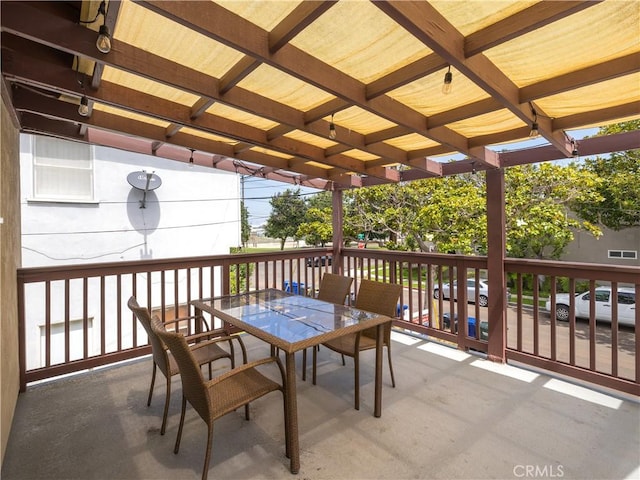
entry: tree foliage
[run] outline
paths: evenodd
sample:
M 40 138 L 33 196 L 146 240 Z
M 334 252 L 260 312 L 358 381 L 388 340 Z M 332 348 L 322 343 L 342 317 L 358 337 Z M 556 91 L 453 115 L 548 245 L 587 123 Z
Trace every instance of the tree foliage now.
M 246 248 L 247 243 L 250 237 L 251 231 L 251 226 L 249 220 L 249 213 L 248 209 L 242 201 L 241 203 L 241 242 L 243 247 Z
M 596 201 L 600 198 L 593 188 L 597 181 L 596 176 L 580 169 L 574 164 L 563 166 L 547 163 L 536 165 L 525 165 L 507 169 L 505 176 L 505 204 L 507 255 L 518 258 L 546 258 L 557 259 L 574 237 L 573 230 L 584 230 L 598 237 L 602 232 L 590 222 L 577 219 L 571 212 L 570 207 L 575 201 Z
M 281 244 L 281 250 L 283 249 L 287 238 L 299 239 L 297 231 L 300 225 L 304 220 L 307 207 L 305 202 L 300 193 L 300 189 L 293 190 L 288 189 L 283 192 L 277 194 L 271 197 L 270 203 L 271 207 L 271 213 L 265 225 L 265 234 L 269 237 L 279 239 Z
M 486 189 L 484 173 L 477 173 L 417 181 L 398 185 L 384 185 L 356 190 L 345 195 L 345 234 L 367 233 L 367 238 L 384 237 L 389 247 L 396 249 L 448 252 L 467 254 L 485 254 L 487 250 L 487 236 Z M 505 171 L 505 182 L 507 255 L 515 257 L 538 258 L 557 258 L 572 240 L 574 230 L 585 230 L 596 236 L 601 234 L 600 230 L 590 222 L 580 220 L 571 215 L 570 206 L 577 201 L 597 202 L 600 197 L 592 188 L 597 182 L 597 176 L 573 165 L 563 166 L 544 163 L 540 165 L 513 167 Z
M 588 158 L 584 160 L 583 169 L 596 175 L 600 179 L 594 187 L 600 196 L 600 200 L 577 201 L 571 206 L 581 217 L 592 223 L 605 226 L 613 230 L 621 230 L 627 228 L 640 226 L 640 150 L 611 153 L 608 157 Z M 605 135 L 640 129 L 640 120 L 637 120 L 600 128 L 599 135 Z
M 306 212 L 304 220 L 299 226 L 297 230 L 297 236 L 304 239 L 307 245 L 324 246 L 332 240 L 333 233 L 332 220 L 332 201 L 330 192 L 322 192 L 308 198 L 306 204 Z

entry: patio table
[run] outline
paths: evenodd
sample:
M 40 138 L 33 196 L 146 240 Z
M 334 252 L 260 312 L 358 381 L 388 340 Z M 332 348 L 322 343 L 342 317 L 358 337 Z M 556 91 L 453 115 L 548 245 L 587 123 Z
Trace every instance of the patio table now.
M 285 353 L 287 423 L 289 427 L 289 443 L 286 447 L 287 455 L 290 459 L 290 473 L 297 474 L 300 468 L 296 389 L 295 352 L 318 345 L 331 339 L 377 326 L 374 408 L 374 417 L 381 417 L 382 365 L 382 338 L 384 325 L 393 320 L 389 317 L 361 310 L 348 306 L 334 304 L 309 297 L 295 295 L 276 289 L 267 289 L 240 294 L 190 301 L 197 311 L 204 311 L 233 325 L 281 350 Z

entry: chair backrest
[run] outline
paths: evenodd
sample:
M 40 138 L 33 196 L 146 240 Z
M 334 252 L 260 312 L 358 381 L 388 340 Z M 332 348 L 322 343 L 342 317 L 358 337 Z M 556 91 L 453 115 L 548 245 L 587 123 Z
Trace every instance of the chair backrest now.
M 128 301 L 127 305 L 133 312 L 138 320 L 145 330 L 147 334 L 152 347 L 152 352 L 154 361 L 158 367 L 166 377 L 170 376 L 169 360 L 165 346 L 157 335 L 156 335 L 151 326 L 152 319 L 149 310 L 139 305 L 136 298 L 133 295 Z
M 192 406 L 199 414 L 205 422 L 209 422 L 210 416 L 208 394 L 202 374 L 201 370 L 190 349 L 182 333 L 170 332 L 165 329 L 164 325 L 158 317 L 154 316 L 151 321 L 151 327 L 154 333 L 169 349 L 175 360 L 179 370 L 181 379 L 183 396 L 187 399 Z
M 362 279 L 360 285 L 354 306 L 359 309 L 392 317 L 397 316 L 397 306 L 402 290 L 402 286 L 397 284 L 385 283 Z M 363 331 L 363 335 L 371 337 L 375 337 L 376 333 L 376 329 L 372 328 Z M 385 327 L 385 341 L 387 345 L 390 340 L 391 325 Z
M 349 293 L 353 279 L 350 277 L 329 273 L 325 273 L 322 278 L 317 297 L 318 299 L 336 304 L 344 304 L 346 298 Z

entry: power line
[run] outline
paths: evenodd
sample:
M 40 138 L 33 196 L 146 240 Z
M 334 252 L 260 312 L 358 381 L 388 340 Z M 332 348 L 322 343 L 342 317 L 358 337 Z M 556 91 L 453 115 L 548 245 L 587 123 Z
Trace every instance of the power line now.
M 60 235 L 92 234 L 116 233 L 139 232 L 146 232 L 160 230 L 166 230 L 201 227 L 228 224 L 235 224 L 240 222 L 240 220 L 235 220 L 233 221 L 213 222 L 209 223 L 195 224 L 172 226 L 160 227 L 146 229 L 134 229 L 136 228 L 128 229 L 106 230 L 93 231 L 49 232 L 27 233 L 21 234 L 24 236 L 37 236 Z

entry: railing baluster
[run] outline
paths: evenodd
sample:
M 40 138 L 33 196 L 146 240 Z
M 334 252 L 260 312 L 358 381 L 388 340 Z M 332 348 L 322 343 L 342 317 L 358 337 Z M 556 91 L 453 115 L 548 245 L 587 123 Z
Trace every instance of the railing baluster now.
M 555 361 L 557 358 L 557 339 L 556 320 L 556 316 L 552 314 L 550 317 L 550 337 L 551 347 L 550 358 Z M 550 280 L 550 288 L 551 292 L 556 292 L 556 277 L 552 276 Z
M 83 327 L 82 331 L 83 335 L 83 352 L 81 358 L 85 359 L 89 357 L 89 351 L 88 322 L 88 294 L 89 290 L 88 285 L 88 279 L 85 275 L 83 278 L 83 308 L 82 321 Z
M 576 287 L 574 278 L 571 278 L 569 282 L 570 308 L 569 325 L 570 339 L 570 343 L 569 347 L 570 351 L 570 364 L 576 366 L 576 329 L 575 306 L 575 289 Z M 552 309 L 552 315 L 555 315 L 555 309 Z
M 539 278 L 537 274 L 534 274 L 532 279 L 533 297 L 533 337 L 534 347 L 533 352 L 535 356 L 539 356 L 539 289 Z
M 66 279 L 64 285 L 65 292 L 64 293 L 65 304 L 64 331 L 64 351 L 65 363 L 69 363 L 70 359 L 70 283 L 69 279 Z
M 105 319 L 106 315 L 105 300 L 105 277 L 104 275 L 100 277 L 100 333 L 101 341 L 100 345 L 101 347 L 100 351 L 103 356 L 106 352 L 106 324 Z
M 49 367 L 51 364 L 51 300 L 51 282 L 46 280 L 45 285 L 45 351 L 45 366 Z
M 116 311 L 116 342 L 117 346 L 116 347 L 117 351 L 122 350 L 122 337 L 123 333 L 122 328 L 122 307 L 123 303 L 122 292 L 122 279 L 119 273 L 116 277 L 116 304 L 118 307 Z

